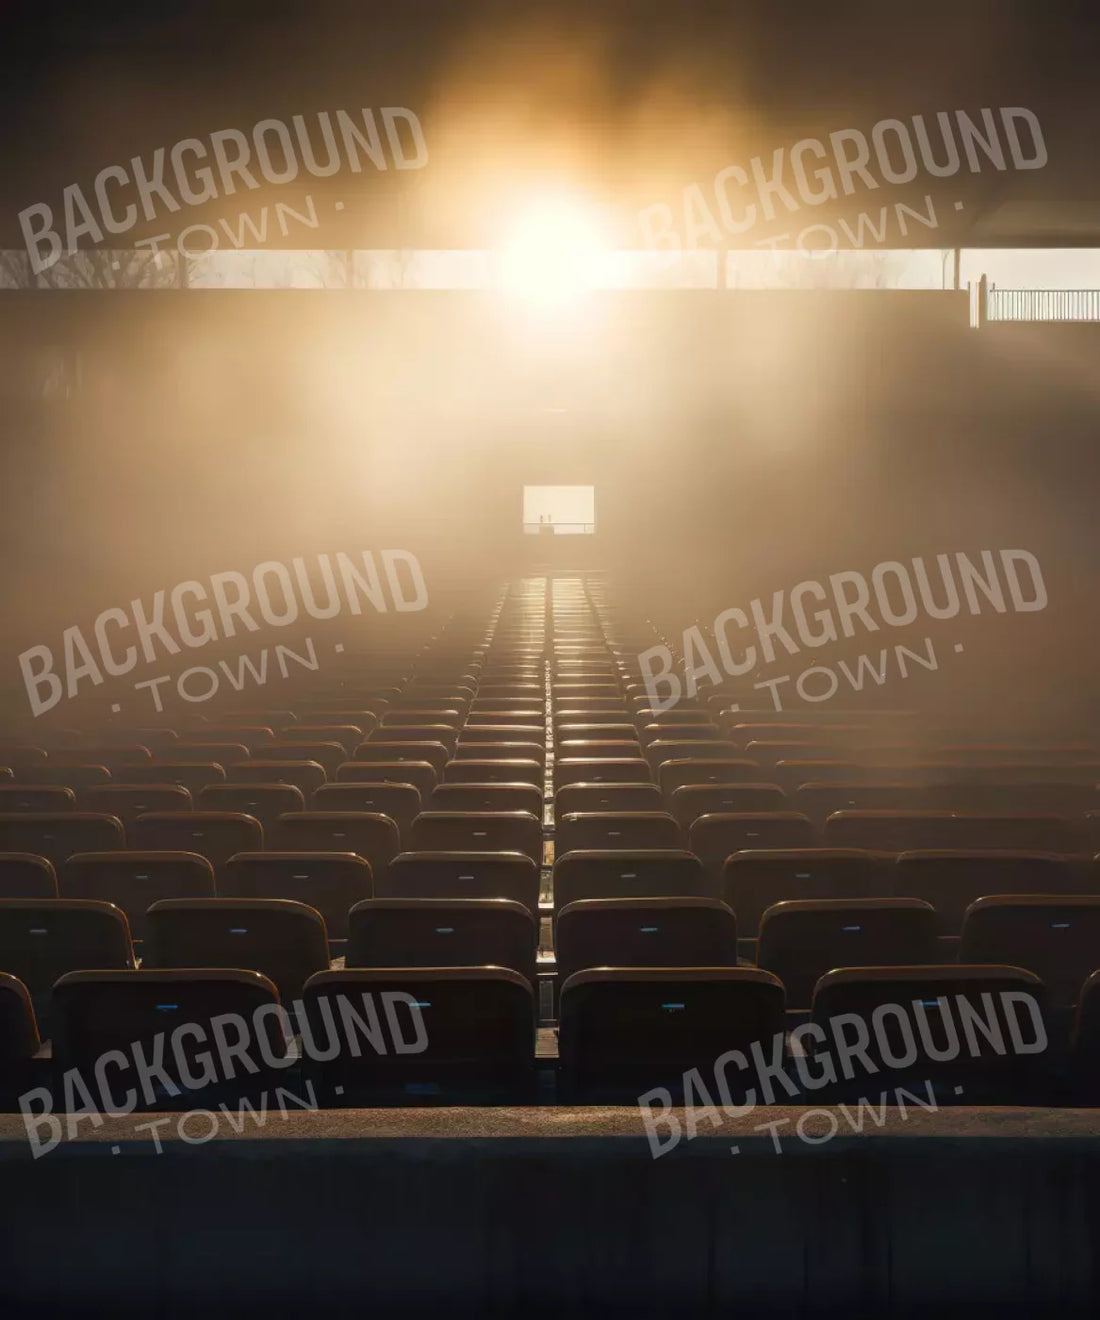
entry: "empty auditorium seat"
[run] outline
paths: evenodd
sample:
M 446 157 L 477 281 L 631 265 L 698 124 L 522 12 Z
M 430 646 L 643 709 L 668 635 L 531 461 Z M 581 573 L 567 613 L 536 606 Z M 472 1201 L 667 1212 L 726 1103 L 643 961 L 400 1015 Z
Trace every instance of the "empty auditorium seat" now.
M 0 750 L 0 757 L 4 764 L 12 768 L 22 777 L 22 772 L 38 766 L 44 766 L 49 758 L 47 750 L 43 747 L 27 743 L 12 741 L 6 743 Z
M 559 1049 L 563 1098 L 573 1103 L 638 1097 L 658 1088 L 667 1088 L 675 1103 L 683 1100 L 683 1074 L 697 1068 L 708 1086 L 715 1081 L 716 1061 L 728 1060 L 730 1051 L 748 1052 L 754 1041 L 768 1048 L 784 1027 L 784 991 L 778 979 L 763 970 L 742 968 L 674 968 L 662 969 L 601 968 L 575 973 L 566 980 L 560 992 Z M 749 1076 L 729 1066 L 724 1073 L 730 1097 L 735 1104 L 741 1100 Z
M 1074 1007 L 1086 979 L 1100 967 L 1100 895 L 996 895 L 976 899 L 966 910 L 959 947 L 959 960 L 968 963 L 996 963 L 1022 967 L 1036 974 L 1044 982 L 1052 1008 Z
M 784 761 L 793 760 L 810 760 L 818 758 L 826 758 L 839 753 L 841 749 L 831 742 L 792 740 L 769 740 L 750 740 L 743 747 L 742 754 L 752 758 L 762 765 L 772 767 Z
M 386 815 L 394 821 L 402 835 L 407 832 L 413 820 L 422 808 L 422 795 L 415 785 L 408 783 L 374 782 L 324 784 L 313 793 L 311 804 L 313 810 L 325 812 L 362 812 Z
M 470 733 L 476 729 L 484 727 L 495 728 L 515 726 L 524 729 L 538 729 L 541 733 L 544 727 L 544 713 L 542 708 L 517 708 L 493 709 L 481 706 L 475 701 L 463 730 L 464 735 Z M 518 735 L 520 742 L 529 740 Z
M 698 897 L 670 897 L 666 898 L 636 898 L 590 899 L 572 902 L 559 911 L 555 925 L 554 944 L 557 972 L 561 983 L 575 972 L 595 967 L 632 967 L 737 966 L 737 922 L 731 910 L 718 900 Z
M 728 761 L 738 759 L 738 750 L 730 743 L 715 739 L 682 739 L 664 737 L 648 742 L 644 754 L 656 776 L 663 764 L 684 760 L 705 761 Z M 757 778 L 763 778 L 758 771 Z
M 59 813 L 76 811 L 76 795 L 72 788 L 59 785 L 16 785 L 0 784 L 0 814 Z M 88 810 L 100 810 L 91 806 Z
M 555 814 L 558 818 L 570 812 L 646 812 L 663 810 L 663 800 L 659 788 L 653 784 L 593 784 L 580 782 L 568 785 L 558 790 L 555 795 Z
M 688 833 L 688 846 L 702 861 L 709 874 L 717 882 L 721 876 L 726 859 L 735 853 L 745 850 L 776 849 L 805 849 L 815 844 L 815 832 L 809 819 L 799 813 L 777 811 L 768 813 L 713 813 L 700 817 L 693 822 Z
M 535 979 L 538 935 L 537 921 L 528 907 L 518 901 L 502 898 L 427 899 L 423 898 L 376 899 L 359 903 L 349 913 L 349 934 L 345 962 L 347 968 L 498 966 L 512 969 L 533 983 Z
M 898 856 L 894 874 L 894 893 L 898 896 L 923 898 L 937 910 L 945 933 L 956 934 L 960 931 L 966 910 L 977 898 L 999 894 L 1071 894 L 1080 889 L 1068 861 L 1055 855 L 1005 851 L 964 851 L 927 850 L 905 852 Z
M 310 976 L 329 967 L 329 952 L 325 924 L 319 912 L 303 903 L 286 899 L 178 898 L 158 901 L 148 909 L 142 967 L 152 969 L 181 968 L 239 968 L 259 972 L 274 983 L 284 1004 L 290 1006 Z
M 680 830 L 674 818 L 664 811 L 647 812 L 573 812 L 559 816 L 556 823 L 555 842 L 556 853 L 561 854 L 577 850 L 607 849 L 632 851 L 668 848 L 677 849 L 680 845 Z
M 77 1069 L 85 1079 L 96 1078 L 98 1061 L 115 1052 L 131 1062 L 139 1050 L 144 1059 L 156 1059 L 161 1067 L 112 1071 L 108 1079 L 115 1108 L 147 1110 L 211 1108 L 225 1100 L 231 1109 L 246 1096 L 263 1093 L 266 1086 L 285 1084 L 286 1038 L 275 985 L 255 971 L 235 969 L 118 970 L 78 970 L 61 977 L 54 990 L 51 1037 L 55 1074 Z M 240 1053 L 226 1047 L 240 1044 Z
M 541 762 L 532 758 L 518 758 L 509 757 L 494 760 L 477 758 L 453 760 L 447 763 L 442 780 L 448 784 L 471 783 L 475 784 L 490 783 L 527 783 L 542 789 L 545 777 Z M 484 751 L 484 747 L 479 747 L 478 752 Z
M 783 811 L 792 805 L 783 790 L 776 785 L 764 783 L 732 783 L 728 784 L 690 784 L 679 787 L 670 796 L 670 810 L 682 828 L 687 829 L 701 816 L 711 814 L 757 814 Z
M 187 731 L 186 738 L 182 737 L 177 741 L 192 744 L 208 743 L 217 744 L 243 745 L 250 754 L 255 754 L 258 748 L 275 741 L 275 733 L 271 724 L 246 722 L 237 724 L 213 724 Z M 209 757 L 210 760 L 218 760 L 218 757 Z
M 253 760 L 238 762 L 228 768 L 227 781 L 234 784 L 268 784 L 287 785 L 296 788 L 307 800 L 314 791 L 326 782 L 328 777 L 323 766 L 315 762 L 286 760 Z
M 459 741 L 454 752 L 454 759 L 462 762 L 472 760 L 480 762 L 505 761 L 533 761 L 538 763 L 540 767 L 544 766 L 546 758 L 545 748 L 542 742 L 498 741 L 487 743 L 468 743 Z
M 1096 801 L 1095 787 L 1088 783 L 1028 782 L 987 782 L 973 780 L 965 782 L 945 782 L 925 785 L 919 788 L 920 802 L 909 803 L 932 809 L 947 809 L 982 814 L 1001 814 L 1013 812 L 1050 817 L 1071 818 L 1084 814 Z
M 153 812 L 138 818 L 129 833 L 132 847 L 148 852 L 161 851 L 196 853 L 208 859 L 216 872 L 234 853 L 261 850 L 264 845 L 264 829 L 255 818 L 241 813 L 225 811 L 194 811 L 190 812 Z
M 558 742 L 555 749 L 557 756 L 563 759 L 594 759 L 598 760 L 621 759 L 635 759 L 642 756 L 642 747 L 637 741 L 621 740 L 571 739 Z
M 161 784 L 180 785 L 189 791 L 193 799 L 209 784 L 224 782 L 227 776 L 225 768 L 216 762 L 152 761 L 147 763 L 125 766 L 123 782 L 128 785 L 143 784 L 157 785 Z M 238 762 L 231 767 L 236 776 L 245 762 Z
M 850 760 L 830 759 L 810 759 L 793 757 L 778 760 L 767 772 L 767 777 L 776 781 L 789 793 L 793 793 L 802 785 L 808 783 L 842 783 L 859 781 L 869 777 L 869 772 Z M 884 772 L 877 776 L 885 781 L 894 778 Z M 757 778 L 762 773 L 758 769 Z
M 68 857 L 77 852 L 116 850 L 126 846 L 122 823 L 116 817 L 99 813 L 81 812 L 58 813 L 11 813 L 0 815 L 0 852 L 29 853 L 47 858 L 56 867 Z
M 62 898 L 90 900 L 113 903 L 125 913 L 134 939 L 145 939 L 145 913 L 152 904 L 167 899 L 197 899 L 214 897 L 215 876 L 212 864 L 206 857 L 190 851 L 143 851 L 130 850 L 74 854 L 63 863 L 58 874 L 58 890 Z
M 322 742 L 296 741 L 292 739 L 275 741 L 264 745 L 262 749 L 263 759 L 269 761 L 307 761 L 322 766 L 328 778 L 334 777 L 339 766 L 349 757 L 341 743 L 332 741 Z
M 823 820 L 834 813 L 846 811 L 880 811 L 898 812 L 918 807 L 932 805 L 923 799 L 924 790 L 912 784 L 900 783 L 878 783 L 810 782 L 799 785 L 794 795 L 794 807 L 817 820 Z
M 430 763 L 414 761 L 374 762 L 344 762 L 338 769 L 336 779 L 337 784 L 408 784 L 416 788 L 422 800 L 428 797 L 438 782 L 439 774 Z
M 218 873 L 218 895 L 222 897 L 290 899 L 315 908 L 321 915 L 332 939 L 346 939 L 348 910 L 356 903 L 373 896 L 371 865 L 361 857 L 349 852 L 270 852 L 240 853 L 230 858 Z
M 63 788 L 71 788 L 75 792 L 79 792 L 83 788 L 90 788 L 92 784 L 111 784 L 111 771 L 105 766 L 33 766 L 17 775 L 18 784 L 56 784 Z M 126 779 L 131 779 L 131 771 L 141 768 L 136 766 L 126 766 L 125 771 Z
M 1027 970 L 1009 966 L 956 965 L 838 969 L 825 974 L 815 987 L 811 1018 L 818 1032 L 814 1071 L 825 1067 L 817 1055 L 830 1054 L 837 1081 L 817 1092 L 817 1099 L 885 1093 L 891 1103 L 899 1085 L 928 1104 L 1024 1104 L 1041 1102 L 1049 1085 L 1048 1001 L 1041 981 Z
M 331 744 L 336 743 L 342 746 L 346 756 L 350 756 L 354 750 L 375 727 L 375 722 L 347 724 L 300 724 L 287 727 L 280 731 L 279 743 L 297 742 Z
M 690 852 L 668 849 L 639 852 L 604 850 L 584 850 L 557 855 L 553 870 L 554 914 L 568 904 L 582 899 L 668 897 L 716 897 L 715 886 L 706 875 L 699 859 Z
M 33 1003 L 28 989 L 17 976 L 0 971 L 0 1113 L 18 1108 L 18 1097 L 31 1083 L 33 1062 L 41 1044 Z
M 244 744 L 215 742 L 198 742 L 189 739 L 182 739 L 171 745 L 171 755 L 175 762 L 215 763 L 227 768 L 241 761 L 250 759 L 252 752 Z M 114 767 L 113 772 L 114 779 L 125 778 L 126 771 L 125 767 Z
M 580 741 L 599 741 L 638 742 L 635 726 L 631 723 L 608 721 L 601 722 L 593 721 L 566 723 L 555 721 L 555 740 L 560 745 Z
M 125 913 L 111 903 L 65 898 L 40 900 L 0 899 L 0 968 L 19 978 L 31 994 L 39 1021 L 45 1024 L 51 989 L 58 977 L 73 970 L 92 968 L 130 968 L 135 962 Z
M 284 814 L 270 833 L 270 845 L 273 849 L 285 851 L 354 853 L 369 862 L 376 880 L 400 849 L 400 833 L 395 822 L 384 814 L 364 812 L 310 810 Z
M 611 704 L 566 709 L 561 707 L 553 712 L 553 725 L 556 737 L 566 737 L 564 730 L 568 728 L 583 728 L 593 726 L 600 726 L 623 731 L 627 737 L 636 736 L 637 728 L 629 712 L 622 706 Z M 582 733 L 576 736 L 587 736 Z
M 442 774 L 452 754 L 448 747 L 437 741 L 388 741 L 368 740 L 357 747 L 353 759 L 357 762 L 374 762 L 390 763 L 406 761 L 417 762 L 426 762 L 432 766 L 437 776 Z
M 402 728 L 431 728 L 436 726 L 456 731 L 463 722 L 463 712 L 454 706 L 437 705 L 427 706 L 398 707 L 389 710 L 382 716 L 380 737 L 386 738 L 390 736 L 390 731 Z
M 56 897 L 58 892 L 55 868 L 48 859 L 33 854 L 19 853 L 2 853 L 0 857 L 0 898 L 15 898 L 38 899 Z
M 459 749 L 480 746 L 484 744 L 493 745 L 503 743 L 541 743 L 544 735 L 543 725 L 502 724 L 498 725 L 483 724 L 474 726 L 466 726 L 460 731 L 457 743 Z
M 285 813 L 305 809 L 305 800 L 301 790 L 292 784 L 264 783 L 226 783 L 209 785 L 200 792 L 196 804 L 199 811 L 229 812 L 247 815 L 259 821 L 265 832 Z
M 535 1047 L 535 1001 L 531 983 L 517 972 L 502 967 L 438 969 L 349 969 L 319 973 L 310 979 L 304 992 L 303 1067 L 316 1084 L 322 1103 L 338 1105 L 522 1102 L 532 1099 Z M 321 1059 L 335 1039 L 336 1057 Z
M 117 782 L 85 789 L 81 796 L 83 810 L 112 815 L 122 821 L 125 830 L 128 834 L 139 815 L 156 812 L 181 812 L 191 810 L 193 804 L 190 792 L 180 784 L 150 784 L 132 785 Z
M 810 849 L 746 850 L 728 858 L 723 869 L 722 898 L 737 913 L 740 937 L 755 937 L 764 911 L 775 903 L 789 900 L 888 897 L 893 892 L 892 858 L 862 850 Z
M 1068 822 L 1053 818 L 1026 816 L 1014 813 L 982 816 L 973 813 L 928 811 L 841 811 L 829 816 L 824 825 L 824 839 L 829 846 L 862 848 L 896 852 L 933 849 L 998 849 L 1061 853 L 1073 852 L 1080 844 L 1079 832 Z
M 450 783 L 437 786 L 431 796 L 427 809 L 433 812 L 494 812 L 523 811 L 541 820 L 543 808 L 543 795 L 541 789 L 529 784 L 516 783 L 460 784 Z
M 1087 978 L 1080 991 L 1071 1040 L 1070 1103 L 1093 1106 L 1100 1104 L 1100 968 Z
M 677 789 L 687 785 L 719 785 L 733 783 L 760 783 L 761 769 L 756 762 L 744 758 L 699 760 L 688 758 L 662 762 L 657 777 L 661 791 L 666 800 L 670 800 Z
M 376 896 L 390 898 L 452 899 L 457 898 L 506 898 L 520 903 L 533 913 L 538 913 L 540 878 L 539 865 L 528 855 L 517 852 L 410 852 L 399 853 L 375 887 Z
M 131 743 L 104 744 L 81 747 L 57 748 L 50 752 L 49 762 L 58 765 L 100 764 L 107 767 L 115 777 L 129 765 L 146 763 L 151 760 L 151 751 L 143 745 Z
M 574 783 L 653 783 L 653 776 L 648 762 L 642 758 L 572 758 L 564 757 L 556 760 L 554 768 L 554 781 L 555 791 Z
M 410 846 L 413 851 L 474 852 L 496 851 L 521 852 L 541 865 L 543 848 L 541 813 L 537 816 L 525 811 L 470 812 L 429 810 L 420 814 L 414 821 L 410 833 Z
M 789 1009 L 809 1008 L 817 980 L 833 968 L 920 964 L 941 962 L 936 913 L 922 900 L 899 898 L 782 900 L 765 911 L 760 921 L 756 963 L 777 976 L 784 984 Z

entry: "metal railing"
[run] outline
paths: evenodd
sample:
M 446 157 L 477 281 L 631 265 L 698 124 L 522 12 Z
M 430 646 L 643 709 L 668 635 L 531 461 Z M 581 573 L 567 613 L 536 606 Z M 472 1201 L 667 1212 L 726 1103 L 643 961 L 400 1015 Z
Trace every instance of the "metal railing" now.
M 544 523 L 523 523 L 524 532 L 528 534 L 591 534 L 595 532 L 595 524 L 577 523 L 553 523 L 548 522 Z
M 995 285 L 989 285 L 985 300 L 985 321 L 1046 321 L 1053 322 L 1100 321 L 1100 289 L 1052 290 L 1010 289 L 997 289 Z

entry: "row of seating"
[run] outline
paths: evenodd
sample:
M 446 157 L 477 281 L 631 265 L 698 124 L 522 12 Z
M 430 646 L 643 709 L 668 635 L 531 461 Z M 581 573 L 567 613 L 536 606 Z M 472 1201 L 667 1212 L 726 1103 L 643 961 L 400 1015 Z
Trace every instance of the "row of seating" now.
M 968 908 L 958 941 L 942 937 L 934 908 L 918 899 L 783 901 L 766 909 L 756 942 L 740 942 L 736 914 L 719 900 L 699 898 L 580 900 L 562 907 L 554 930 L 554 963 L 538 964 L 539 928 L 531 909 L 510 899 L 371 899 L 354 904 L 346 916 L 345 965 L 374 967 L 505 965 L 533 983 L 540 970 L 563 980 L 576 972 L 598 966 L 735 966 L 745 959 L 776 974 L 785 986 L 790 1007 L 804 1007 L 819 976 L 835 967 L 948 963 L 1000 963 L 1026 968 L 1042 978 L 1055 1005 L 1072 1004 L 1100 956 L 1100 896 L 1000 895 L 978 899 Z M 271 976 L 285 996 L 296 994 L 307 975 L 328 967 L 332 955 L 325 920 L 318 910 L 290 899 L 178 898 L 155 901 L 143 915 L 141 966 L 244 967 Z M 123 968 L 137 965 L 127 915 L 112 903 L 88 899 L 0 899 L 0 961 L 41 999 L 61 974 L 91 968 Z
M 736 911 L 743 937 L 754 937 L 763 911 L 776 902 L 801 899 L 918 898 L 937 909 L 943 934 L 958 934 L 966 908 L 977 898 L 1000 894 L 1100 894 L 1100 858 L 1083 866 L 1066 857 L 1007 851 L 978 852 L 916 851 L 896 855 L 825 849 L 744 851 L 728 858 L 716 883 L 693 854 L 681 851 L 579 850 L 559 857 L 552 868 L 552 896 L 541 908 L 549 914 L 581 899 L 687 897 L 719 899 Z M 267 897 L 300 900 L 320 910 L 339 939 L 344 915 L 351 905 L 365 898 L 508 898 L 538 914 L 543 886 L 539 867 L 532 857 L 516 852 L 400 852 L 376 872 L 363 857 L 341 851 L 236 853 L 214 868 L 207 858 L 185 851 L 132 851 L 74 854 L 55 869 L 45 858 L 28 854 L 0 854 L 0 897 L 34 899 L 61 897 L 106 900 L 121 906 L 138 932 L 149 904 L 164 898 Z
M 770 972 L 745 968 L 594 969 L 572 975 L 563 986 L 556 1052 L 538 1037 L 531 983 L 505 968 L 353 969 L 322 971 L 307 978 L 293 1019 L 280 1013 L 278 989 L 267 977 L 245 970 L 99 970 L 68 973 L 54 986 L 50 1060 L 44 1057 L 27 991 L 16 978 L 0 973 L 0 1076 L 19 1085 L 52 1079 L 57 1108 L 85 1106 L 72 1072 L 102 1092 L 106 1109 L 137 1105 L 136 1085 L 148 1087 L 141 1109 L 211 1107 L 218 1093 L 244 1095 L 274 1078 L 289 1087 L 286 1065 L 295 1057 L 324 1105 L 535 1100 L 539 1062 L 558 1073 L 558 1099 L 669 1103 L 717 1094 L 722 1104 L 811 1103 L 892 1086 L 929 1087 L 942 1103 L 1097 1103 L 1100 1077 L 1100 972 L 1086 984 L 1067 1043 L 1052 1042 L 1046 1031 L 1047 997 L 1041 980 L 1015 967 L 959 965 L 844 969 L 828 973 L 815 984 L 808 1021 L 788 1035 L 783 984 Z M 248 1058 L 250 1066 L 228 1068 L 217 1021 L 236 1015 L 232 1059 Z M 157 1070 L 140 1072 L 139 1058 L 157 1060 Z M 115 1060 L 109 1082 L 99 1061 Z

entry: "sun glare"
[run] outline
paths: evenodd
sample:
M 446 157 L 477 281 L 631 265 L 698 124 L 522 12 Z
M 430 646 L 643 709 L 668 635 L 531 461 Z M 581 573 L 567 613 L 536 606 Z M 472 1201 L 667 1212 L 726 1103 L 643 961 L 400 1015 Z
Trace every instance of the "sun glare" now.
M 550 309 L 571 303 L 600 284 L 601 262 L 608 250 L 599 216 L 592 210 L 570 198 L 554 198 L 535 203 L 517 217 L 500 252 L 498 276 L 501 289 L 535 308 Z

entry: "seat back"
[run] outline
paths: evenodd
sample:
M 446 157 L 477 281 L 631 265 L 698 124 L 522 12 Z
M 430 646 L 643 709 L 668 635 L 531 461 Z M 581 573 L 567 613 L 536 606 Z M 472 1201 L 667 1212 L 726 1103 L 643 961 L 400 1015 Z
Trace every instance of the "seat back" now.
M 579 972 L 566 979 L 560 994 L 559 1043 L 563 1090 L 574 1101 L 622 1091 L 638 1094 L 666 1086 L 676 1099 L 683 1095 L 683 1075 L 693 1069 L 713 1078 L 716 1062 L 732 1050 L 748 1051 L 753 1042 L 771 1043 L 784 1029 L 784 992 L 779 980 L 763 970 L 743 968 L 676 968 L 658 969 L 604 968 Z
M 538 927 L 533 913 L 521 903 L 503 898 L 473 899 L 404 899 L 375 899 L 357 904 L 349 915 L 349 940 L 344 966 L 365 968 L 501 966 L 514 970 L 531 982 L 535 981 Z
M 582 850 L 557 856 L 553 870 L 554 916 L 568 904 L 585 899 L 675 897 L 717 897 L 715 887 L 706 875 L 699 859 L 689 852 L 676 849 L 645 851 Z
M 7 813 L 0 816 L 0 852 L 32 854 L 46 858 L 56 867 L 74 853 L 89 851 L 104 851 L 120 849 L 126 845 L 122 823 L 115 816 L 84 812 L 62 812 L 58 813 Z
M 538 914 L 540 879 L 540 868 L 528 855 L 517 852 L 409 852 L 399 854 L 376 886 L 376 895 L 381 898 L 463 899 L 505 898 L 518 902 L 533 914 Z
M 796 812 L 773 811 L 766 813 L 712 813 L 696 818 L 688 833 L 688 847 L 703 863 L 709 875 L 719 882 L 727 859 L 734 854 L 747 850 L 804 849 L 812 847 L 816 841 L 815 831 L 808 818 Z
M 265 831 L 272 827 L 283 813 L 305 809 L 305 799 L 301 790 L 293 784 L 281 783 L 227 783 L 206 786 L 200 793 L 196 805 L 200 811 L 226 812 L 248 815 L 259 821 Z
M 349 969 L 319 973 L 310 979 L 304 992 L 303 1065 L 314 1079 L 323 1102 L 343 1105 L 400 1101 L 421 1104 L 464 1100 L 471 1104 L 495 1099 L 530 1100 L 535 1050 L 535 1003 L 531 982 L 514 971 L 500 967 L 422 969 Z M 339 1045 L 334 1058 L 321 1058 L 335 1034 Z
M 988 895 L 1011 894 L 1073 893 L 1079 888 L 1068 861 L 1055 855 L 1004 851 L 959 851 L 925 850 L 902 853 L 898 856 L 894 873 L 894 893 L 898 896 L 923 898 L 938 911 L 944 932 L 955 934 L 960 932 L 966 909 L 977 899 Z
M 289 1005 L 299 996 L 308 977 L 330 966 L 325 922 L 317 911 L 299 902 L 282 899 L 207 898 L 163 899 L 149 908 L 142 964 L 144 968 L 239 968 L 258 972 L 276 984 L 282 1002 Z
M 787 900 L 888 897 L 893 893 L 892 857 L 863 851 L 820 848 L 808 849 L 747 850 L 729 857 L 723 869 L 722 894 L 724 900 L 736 913 L 742 938 L 756 936 L 763 912 L 773 904 Z
M 386 815 L 393 820 L 402 836 L 406 834 L 413 820 L 422 808 L 423 799 L 420 790 L 413 784 L 406 782 L 360 782 L 327 783 L 314 791 L 310 805 L 313 810 L 324 812 L 361 812 Z
M 690 897 L 632 899 L 628 898 L 578 900 L 560 909 L 555 925 L 554 946 L 559 982 L 580 971 L 596 967 L 624 967 L 737 966 L 737 922 L 731 909 L 716 899 Z
M 128 968 L 134 965 L 130 933 L 124 913 L 111 903 L 74 899 L 0 899 L 0 967 L 23 982 L 34 1000 L 37 1016 L 44 1021 L 52 987 L 59 977 L 78 968 Z
M 347 852 L 356 854 L 369 862 L 374 877 L 379 877 L 400 849 L 400 833 L 395 822 L 386 815 L 366 812 L 310 810 L 283 814 L 271 833 L 271 847 L 284 851 L 315 852 Z
M 968 907 L 963 922 L 958 958 L 965 963 L 999 963 L 1022 967 L 1036 974 L 1044 982 L 1053 1008 L 1075 1007 L 1084 984 L 1100 966 L 1100 895 L 997 895 L 977 899 Z
M 432 794 L 428 809 L 433 812 L 498 812 L 523 811 L 541 821 L 543 809 L 543 795 L 541 789 L 530 784 L 520 783 L 456 784 L 439 784 Z
M 95 1077 L 101 1093 L 107 1088 L 95 1072 L 99 1059 L 115 1050 L 128 1060 L 158 1059 L 160 1069 L 133 1067 L 111 1082 L 115 1095 L 103 1095 L 109 1110 L 123 1106 L 126 1089 L 134 1087 L 138 1109 L 194 1108 L 201 1098 L 209 1105 L 216 1095 L 239 1095 L 262 1083 L 255 1074 L 270 1076 L 286 1053 L 286 1039 L 275 984 L 254 971 L 192 969 L 75 971 L 60 978 L 54 989 L 51 1038 L 56 1073 L 77 1070 L 88 1084 Z M 230 1045 L 239 1045 L 248 1066 Z
M 57 879 L 54 867 L 47 859 L 33 854 L 17 853 L 2 853 L 0 857 L 0 898 L 40 899 L 58 897 Z
M 845 1075 L 855 1092 L 866 1089 L 870 1071 L 876 1091 L 889 1085 L 916 1086 L 920 1095 L 929 1087 L 942 1104 L 1012 1104 L 1036 1102 L 1049 1049 L 1047 996 L 1039 979 L 1023 969 L 1007 966 L 954 964 L 935 966 L 849 968 L 829 972 L 817 983 L 812 1000 L 812 1019 L 835 1063 L 845 1056 L 850 1062 Z
M 270 784 L 289 785 L 298 789 L 307 800 L 314 791 L 327 781 L 326 769 L 318 762 L 308 761 L 255 759 L 236 763 L 229 768 L 229 782 L 236 784 Z
M 660 811 L 664 808 L 660 789 L 654 784 L 593 784 L 580 782 L 568 785 L 555 792 L 555 815 L 560 817 L 570 812 L 639 812 Z
M 76 795 L 72 788 L 61 785 L 6 784 L 0 784 L 0 814 L 64 813 L 76 811 Z M 89 806 L 90 811 L 99 809 Z
M 224 897 L 258 899 L 288 899 L 307 905 L 320 913 L 331 938 L 346 939 L 348 912 L 355 903 L 372 896 L 371 865 L 361 857 L 347 852 L 253 852 L 238 854 L 228 860 L 219 873 L 219 895 Z
M 411 761 L 372 762 L 355 761 L 343 763 L 337 770 L 336 784 L 406 784 L 415 787 L 423 800 L 429 796 L 439 780 L 439 775 L 433 766 L 427 762 Z
M 12 974 L 0 972 L 0 1095 L 11 1092 L 8 1082 L 22 1080 L 23 1070 L 40 1048 L 40 1039 L 30 994 L 22 981 Z
M 710 814 L 763 814 L 785 811 L 791 803 L 779 785 L 763 783 L 732 783 L 728 784 L 704 784 L 684 785 L 673 791 L 670 801 L 671 811 L 682 828 L 686 830 L 700 817 Z
M 1078 834 L 1068 821 L 1010 813 L 998 815 L 937 811 L 841 811 L 833 814 L 825 822 L 824 839 L 830 846 L 863 848 L 897 852 L 927 849 L 996 849 L 1062 853 L 1072 852 L 1080 845 Z
M 537 816 L 525 811 L 470 812 L 429 810 L 420 814 L 413 822 L 410 833 L 411 848 L 416 851 L 491 851 L 520 852 L 541 865 L 543 848 L 541 813 Z
M 63 898 L 91 900 L 115 904 L 125 913 L 134 939 L 145 939 L 146 912 L 152 904 L 168 899 L 211 899 L 215 892 L 215 869 L 206 857 L 186 851 L 115 851 L 100 853 L 83 853 L 72 856 L 61 867 L 58 879 L 59 892 Z
M 669 813 L 654 811 L 650 812 L 584 812 L 567 813 L 557 818 L 554 848 L 562 853 L 579 850 L 611 849 L 625 851 L 680 848 L 680 829 L 675 819 Z
M 784 900 L 765 910 L 760 925 L 756 964 L 774 973 L 785 985 L 788 1006 L 795 1009 L 809 1008 L 818 979 L 834 968 L 861 966 L 913 965 L 943 961 L 938 941 L 938 923 L 933 908 L 920 900 L 900 898 L 844 899 Z
M 213 811 L 155 812 L 138 817 L 131 831 L 131 846 L 143 851 L 193 852 L 207 858 L 216 871 L 236 852 L 261 850 L 264 845 L 264 831 L 258 820 L 242 813 Z

